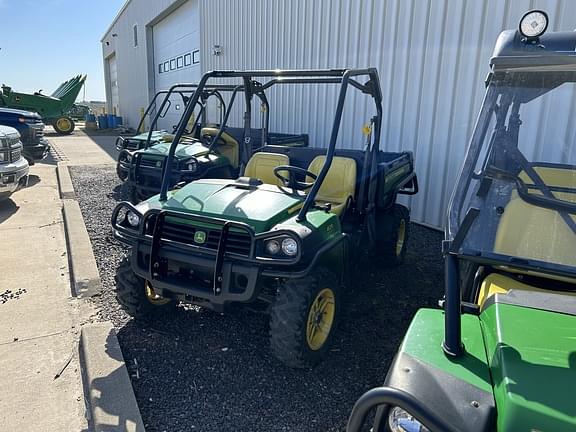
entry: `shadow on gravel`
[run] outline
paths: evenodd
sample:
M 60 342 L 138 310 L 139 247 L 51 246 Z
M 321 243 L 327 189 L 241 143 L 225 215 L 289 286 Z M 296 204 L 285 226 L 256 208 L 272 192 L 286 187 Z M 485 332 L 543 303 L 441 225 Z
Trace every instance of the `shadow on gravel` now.
M 0 224 L 5 221 L 7 220 L 18 211 L 19 207 L 10 199 L 5 199 L 7 200 L 0 201 Z
M 320 431 L 342 430 L 355 400 L 365 391 L 382 383 L 403 335 L 415 311 L 422 306 L 434 306 L 442 291 L 442 263 L 440 255 L 440 234 L 415 226 L 412 233 L 421 237 L 412 242 L 406 265 L 387 271 L 375 270 L 366 264 L 359 269 L 356 285 L 348 292 L 345 315 L 341 319 L 333 349 L 326 360 L 312 370 L 296 370 L 285 367 L 272 356 L 269 350 L 267 316 L 238 308 L 224 315 L 197 308 L 182 307 L 170 318 L 147 326 L 132 320 L 118 330 L 118 336 L 132 374 L 133 384 L 145 423 L 149 423 L 149 431 L 163 430 L 184 431 L 194 426 L 200 430 L 240 430 L 263 431 L 275 430 Z

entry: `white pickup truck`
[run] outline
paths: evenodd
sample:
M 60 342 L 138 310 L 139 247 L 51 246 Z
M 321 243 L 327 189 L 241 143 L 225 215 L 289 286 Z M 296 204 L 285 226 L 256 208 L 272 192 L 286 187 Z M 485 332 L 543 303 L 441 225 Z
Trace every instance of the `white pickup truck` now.
M 0 201 L 8 199 L 12 193 L 22 186 L 26 185 L 29 171 L 29 164 L 22 155 L 22 145 L 18 131 L 10 127 L 0 125 Z

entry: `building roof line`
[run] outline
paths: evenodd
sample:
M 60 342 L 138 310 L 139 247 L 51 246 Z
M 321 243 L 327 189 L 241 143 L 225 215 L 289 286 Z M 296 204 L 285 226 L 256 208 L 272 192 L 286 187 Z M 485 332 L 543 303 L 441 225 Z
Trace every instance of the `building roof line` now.
M 127 7 L 131 0 L 126 0 L 125 2 L 107 29 L 103 35 L 100 40 L 101 44 L 103 42 L 107 35 L 112 29 L 115 24 L 118 20 Z

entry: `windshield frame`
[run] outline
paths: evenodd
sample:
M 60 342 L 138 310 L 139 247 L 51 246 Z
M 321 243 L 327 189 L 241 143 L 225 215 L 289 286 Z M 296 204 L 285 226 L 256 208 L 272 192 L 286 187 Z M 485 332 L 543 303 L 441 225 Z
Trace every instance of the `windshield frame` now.
M 481 209 L 473 207 L 468 195 L 474 179 L 482 183 L 481 177 L 491 180 L 496 179 L 512 182 L 520 198 L 526 203 L 558 212 L 576 234 L 576 225 L 570 215 L 576 214 L 576 203 L 545 195 L 549 185 L 542 185 L 542 195 L 530 193 L 528 186 L 518 175 L 504 171 L 500 173 L 490 171 L 491 167 L 485 165 L 493 151 L 492 146 L 494 137 L 489 137 L 488 133 L 497 134 L 500 127 L 504 127 L 507 120 L 509 128 L 513 116 L 518 114 L 519 107 L 527 102 L 541 97 L 565 83 L 576 83 L 576 73 L 574 69 L 558 70 L 543 67 L 538 69 L 524 70 L 515 69 L 490 73 L 487 88 L 466 154 L 465 160 L 449 203 L 447 223 L 445 231 L 446 252 L 480 264 L 498 265 L 530 271 L 550 273 L 561 276 L 575 277 L 576 266 L 504 254 L 487 250 L 468 249 L 461 247 Z M 525 100 L 519 100 L 509 96 L 502 116 L 497 110 L 503 105 L 501 96 L 514 94 L 514 89 L 522 89 L 521 81 L 514 75 L 519 73 L 559 73 L 572 78 L 559 81 L 553 85 L 540 87 L 545 91 L 538 92 L 536 87 L 535 95 Z M 516 145 L 519 158 L 524 158 L 518 166 L 526 166 L 533 171 L 533 167 L 548 165 L 544 163 L 527 161 Z M 539 189 L 538 180 L 539 174 L 535 173 L 528 173 L 533 186 Z M 565 168 L 576 168 L 569 164 L 557 164 Z M 497 149 L 507 149 L 505 144 L 498 144 Z M 485 160 L 480 160 L 485 149 Z M 481 172 L 476 171 L 481 162 Z M 514 161 L 514 156 L 507 156 Z

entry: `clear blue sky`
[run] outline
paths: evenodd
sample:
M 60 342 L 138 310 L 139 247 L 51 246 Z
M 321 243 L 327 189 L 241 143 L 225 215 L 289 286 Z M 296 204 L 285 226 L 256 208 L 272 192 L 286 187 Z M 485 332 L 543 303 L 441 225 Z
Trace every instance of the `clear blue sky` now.
M 50 94 L 64 81 L 78 74 L 87 74 L 86 93 L 86 100 L 105 100 L 105 92 L 100 39 L 126 0 L 0 0 L 0 84 L 10 85 L 15 91 L 32 92 L 42 88 L 45 94 Z M 78 100 L 82 99 L 84 92 L 80 92 Z

